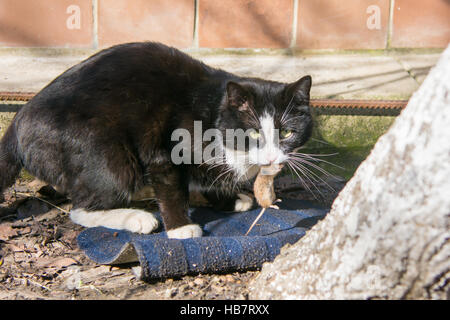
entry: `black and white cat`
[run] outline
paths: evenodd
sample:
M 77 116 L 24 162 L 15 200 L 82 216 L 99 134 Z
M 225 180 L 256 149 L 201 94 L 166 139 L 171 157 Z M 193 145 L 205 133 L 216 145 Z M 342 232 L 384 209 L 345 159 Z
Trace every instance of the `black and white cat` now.
M 253 198 L 240 192 L 243 186 L 250 185 L 261 165 L 286 162 L 290 152 L 304 144 L 311 135 L 312 125 L 309 103 L 311 76 L 306 76 L 294 83 L 288 84 L 254 78 L 244 78 L 208 66 L 173 48 L 157 43 L 145 42 L 118 45 L 102 51 L 66 71 L 43 89 L 18 112 L 0 143 L 0 191 L 13 184 L 22 167 L 38 178 L 57 187 L 69 196 L 73 202 L 72 221 L 87 227 L 100 226 L 150 234 L 159 224 L 151 213 L 126 207 L 134 195 L 150 185 L 154 189 L 168 236 L 172 238 L 185 238 L 202 236 L 201 228 L 190 220 L 187 214 L 189 190 L 197 189 L 220 210 L 245 211 L 253 206 Z M 175 164 L 171 157 L 171 150 L 178 143 L 171 138 L 174 130 L 182 128 L 194 135 L 194 122 L 201 121 L 203 131 L 214 128 L 225 134 L 227 129 L 250 130 L 250 139 L 258 141 L 255 147 L 229 148 L 224 139 L 216 143 L 222 153 L 220 161 Z

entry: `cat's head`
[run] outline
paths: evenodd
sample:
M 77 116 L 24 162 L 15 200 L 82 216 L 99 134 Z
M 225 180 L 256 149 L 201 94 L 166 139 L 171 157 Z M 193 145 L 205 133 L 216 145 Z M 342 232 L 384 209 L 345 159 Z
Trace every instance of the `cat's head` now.
M 289 154 L 304 144 L 311 137 L 312 125 L 312 119 L 309 103 L 310 99 L 311 77 L 306 76 L 293 83 L 287 84 L 256 79 L 248 79 L 237 82 L 231 81 L 227 83 L 225 94 L 217 124 L 218 128 L 226 138 L 226 129 L 234 129 L 237 135 L 245 133 L 245 146 L 237 144 L 238 138 L 230 137 L 224 139 L 225 154 L 227 163 L 238 169 L 242 165 L 268 165 L 272 163 L 283 163 L 289 158 Z

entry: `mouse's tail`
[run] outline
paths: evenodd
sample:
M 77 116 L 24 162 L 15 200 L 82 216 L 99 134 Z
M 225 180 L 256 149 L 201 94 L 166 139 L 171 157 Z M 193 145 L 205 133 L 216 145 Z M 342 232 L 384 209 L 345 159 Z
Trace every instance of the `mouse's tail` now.
M 19 174 L 22 167 L 22 164 L 19 158 L 18 151 L 18 142 L 16 132 L 15 122 L 13 121 L 7 130 L 0 142 L 0 194 L 8 187 L 12 185 Z

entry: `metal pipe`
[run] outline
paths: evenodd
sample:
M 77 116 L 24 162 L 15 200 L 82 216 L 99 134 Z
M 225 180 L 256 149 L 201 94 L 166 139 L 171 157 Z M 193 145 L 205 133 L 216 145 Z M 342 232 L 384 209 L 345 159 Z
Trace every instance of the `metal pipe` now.
M 335 99 L 311 99 L 310 103 L 312 107 L 317 108 L 335 108 L 358 109 L 402 109 L 406 107 L 408 100 L 365 100 L 341 99 L 343 100 Z M 0 92 L 0 101 L 28 101 L 36 94 L 31 92 Z

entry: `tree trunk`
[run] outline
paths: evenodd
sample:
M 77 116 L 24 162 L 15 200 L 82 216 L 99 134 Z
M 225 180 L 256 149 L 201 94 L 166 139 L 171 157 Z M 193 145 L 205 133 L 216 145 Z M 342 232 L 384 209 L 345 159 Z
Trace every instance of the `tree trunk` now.
M 250 297 L 254 299 L 366 299 L 374 298 L 389 299 L 449 299 L 450 259 L 450 96 L 450 45 L 445 51 L 420 88 L 412 97 L 407 106 L 386 134 L 381 137 L 368 157 L 360 166 L 353 177 L 335 200 L 327 217 L 316 225 L 296 244 L 284 248 L 274 262 L 265 264 L 259 276 L 250 285 Z

